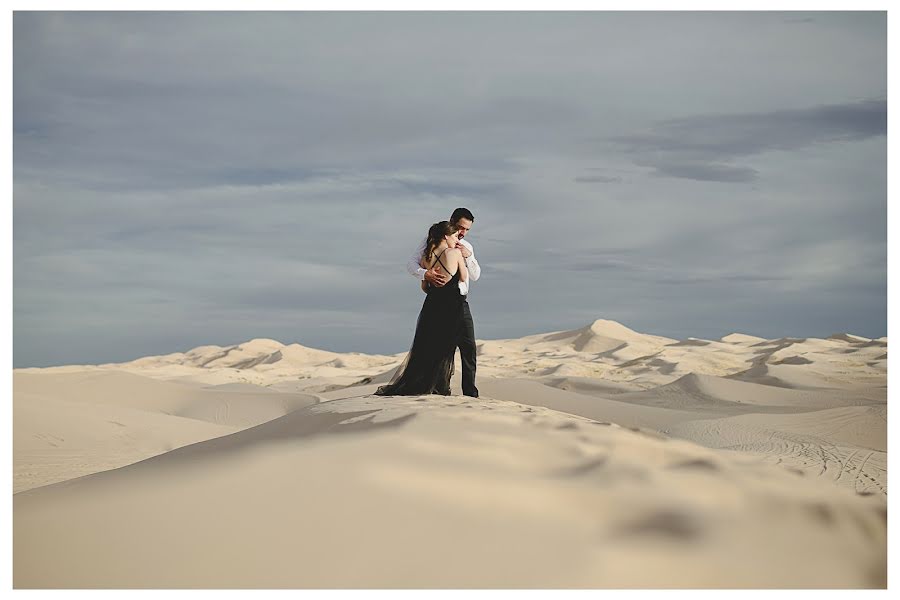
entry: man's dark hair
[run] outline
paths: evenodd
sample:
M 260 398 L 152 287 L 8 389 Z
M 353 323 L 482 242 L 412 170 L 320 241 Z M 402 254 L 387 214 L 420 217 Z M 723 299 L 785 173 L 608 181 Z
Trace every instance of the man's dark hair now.
M 465 218 L 470 221 L 474 222 L 474 217 L 468 209 L 464 208 L 456 208 L 451 215 L 450 222 L 456 224 L 461 218 Z

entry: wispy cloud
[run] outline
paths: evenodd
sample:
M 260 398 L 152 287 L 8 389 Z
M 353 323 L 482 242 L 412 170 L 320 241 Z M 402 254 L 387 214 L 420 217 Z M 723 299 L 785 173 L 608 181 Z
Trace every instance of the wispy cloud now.
M 751 182 L 758 178 L 759 172 L 753 168 L 732 166 L 706 163 L 708 164 L 662 164 L 656 165 L 656 171 L 652 174 L 659 176 L 677 177 L 702 181 L 725 182 Z
M 618 176 L 589 175 L 588 175 L 574 177 L 574 181 L 577 183 L 618 183 L 622 182 L 622 178 Z
M 759 172 L 754 168 L 724 163 L 733 160 L 774 151 L 789 151 L 802 149 L 817 144 L 858 141 L 877 136 L 887 136 L 887 102 L 884 98 L 843 104 L 819 105 L 806 108 L 754 113 L 703 115 L 660 121 L 646 131 L 614 137 L 610 140 L 633 157 L 635 164 L 654 168 L 657 175 L 709 181 L 730 182 L 749 182 L 759 178 Z

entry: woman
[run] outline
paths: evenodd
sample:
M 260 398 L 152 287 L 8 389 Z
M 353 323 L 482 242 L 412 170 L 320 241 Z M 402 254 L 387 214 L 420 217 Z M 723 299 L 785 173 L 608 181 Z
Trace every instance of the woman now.
M 468 273 L 462 254 L 456 247 L 458 240 L 458 227 L 445 220 L 430 227 L 420 265 L 427 270 L 436 267 L 452 277 L 443 287 L 428 287 L 424 289 L 427 295 L 419 315 L 412 346 L 406 358 L 394 375 L 390 383 L 377 389 L 376 395 L 414 395 L 433 394 L 450 395 L 450 379 L 454 370 L 455 341 L 457 332 L 463 325 L 463 304 L 465 297 L 460 293 L 459 282 L 468 282 Z

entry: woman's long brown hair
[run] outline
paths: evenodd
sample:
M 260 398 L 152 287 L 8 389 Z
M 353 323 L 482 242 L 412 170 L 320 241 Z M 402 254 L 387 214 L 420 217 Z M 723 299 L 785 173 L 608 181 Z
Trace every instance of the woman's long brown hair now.
M 435 223 L 430 227 L 426 241 L 423 257 L 427 263 L 431 263 L 436 247 L 439 246 L 444 237 L 452 234 L 459 230 L 458 226 L 447 221 L 443 221 Z

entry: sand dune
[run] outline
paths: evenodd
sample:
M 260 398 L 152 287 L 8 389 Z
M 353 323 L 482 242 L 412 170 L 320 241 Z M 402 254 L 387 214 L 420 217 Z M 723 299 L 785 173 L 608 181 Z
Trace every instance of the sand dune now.
M 819 390 L 812 391 L 761 385 L 740 380 L 690 373 L 673 382 L 645 391 L 620 394 L 616 399 L 622 401 L 671 408 L 698 408 L 729 413 L 764 412 L 802 412 L 849 405 L 869 404 L 878 402 L 839 391 L 832 392 Z
M 209 386 L 236 383 L 270 388 L 280 391 L 302 391 L 306 388 L 342 380 L 345 385 L 370 373 L 373 369 L 388 368 L 399 361 L 397 356 L 366 355 L 359 353 L 338 353 L 310 348 L 297 344 L 286 345 L 274 340 L 260 338 L 229 346 L 205 345 L 183 352 L 146 357 L 123 363 L 112 363 L 100 365 L 75 365 L 42 369 L 17 369 L 17 373 L 59 374 L 114 370 L 136 374 L 174 383 Z
M 769 415 L 752 414 L 709 420 L 687 421 L 672 426 L 668 433 L 674 437 L 689 439 L 709 448 L 719 448 L 746 455 L 755 454 L 766 462 L 794 469 L 862 494 L 885 498 L 887 492 L 886 407 L 855 406 L 795 414 Z
M 504 340 L 479 340 L 478 384 L 483 396 L 378 398 L 370 395 L 391 376 L 404 357 L 336 353 L 262 338 L 230 346 L 210 346 L 122 363 L 14 370 L 14 545 L 15 587 L 880 587 L 886 586 L 886 338 L 870 339 L 850 334 L 769 340 L 737 332 L 717 340 L 673 339 L 640 333 L 612 321 L 598 320 L 582 328 Z M 459 368 L 452 387 L 459 394 Z
M 885 509 L 881 504 L 818 480 L 801 477 L 774 466 L 750 463 L 686 442 L 651 438 L 619 427 L 506 400 L 432 397 L 343 399 L 304 408 L 265 424 L 186 447 L 128 466 L 15 495 L 15 587 L 338 587 L 342 588 L 503 587 L 878 587 L 884 585 Z
M 685 375 L 692 374 L 726 377 L 781 387 L 816 389 L 846 388 L 851 389 L 884 387 L 886 383 L 886 342 L 847 334 L 846 339 L 784 338 L 772 340 L 736 333 L 723 337 L 720 341 L 691 338 L 681 341 L 641 334 L 609 321 L 600 320 L 585 328 L 508 340 L 487 340 L 480 343 L 480 354 L 483 358 L 485 375 L 538 377 L 555 375 L 601 379 L 605 383 L 624 383 L 647 389 L 670 383 Z
M 740 432 L 741 437 L 746 441 L 748 430 L 756 429 L 779 433 L 787 437 L 805 436 L 820 444 L 840 444 L 857 447 L 861 451 L 870 450 L 883 453 L 887 452 L 887 438 L 886 434 L 887 408 L 883 406 L 857 406 L 836 408 L 800 413 L 775 415 L 769 414 L 749 414 L 712 420 L 703 423 L 709 428 L 718 430 L 720 436 L 723 432 L 727 422 L 729 431 Z M 712 443 L 708 441 L 703 445 L 722 447 L 721 442 Z
M 726 343 L 737 344 L 754 344 L 765 341 L 765 338 L 738 333 L 733 333 L 722 337 L 721 341 Z
M 111 405 L 87 405 L 17 392 L 13 413 L 14 424 L 13 449 L 13 492 L 17 492 L 125 465 L 184 445 L 234 432 L 235 427 Z
M 229 385 L 229 389 L 223 391 L 222 386 L 200 387 L 155 380 L 151 378 L 124 372 L 109 371 L 101 372 L 38 375 L 26 374 L 14 374 L 14 385 L 33 397 L 42 397 L 94 405 L 104 404 L 193 419 L 235 427 L 245 427 L 266 421 L 317 401 L 315 397 L 305 394 L 278 394 L 250 391 L 244 386 L 240 392 Z
M 635 385 L 627 383 L 610 382 L 594 378 L 572 376 L 560 377 L 547 377 L 538 379 L 545 385 L 569 391 L 592 395 L 599 395 L 604 397 L 642 389 Z
M 188 444 L 214 437 L 270 420 L 318 401 L 314 396 L 303 394 L 280 394 L 203 388 L 162 381 L 122 371 L 92 370 L 42 374 L 27 372 L 14 374 L 14 492 L 126 464 Z

